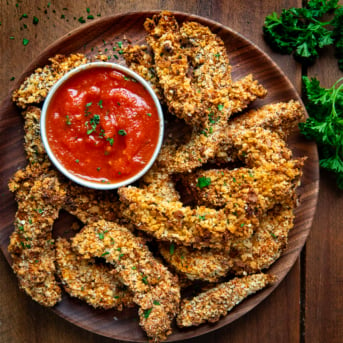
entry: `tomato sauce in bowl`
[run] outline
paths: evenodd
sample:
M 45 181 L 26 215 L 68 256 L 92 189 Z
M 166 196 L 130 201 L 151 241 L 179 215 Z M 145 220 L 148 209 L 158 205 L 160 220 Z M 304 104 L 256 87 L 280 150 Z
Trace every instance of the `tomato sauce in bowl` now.
M 59 81 L 49 94 L 43 107 L 41 123 L 43 142 L 51 159 L 62 172 L 78 183 L 94 188 L 107 189 L 119 187 L 132 182 L 141 176 L 148 170 L 155 159 L 162 143 L 163 133 L 163 114 L 155 94 L 144 80 L 128 69 L 115 64 L 99 62 L 81 66 Z

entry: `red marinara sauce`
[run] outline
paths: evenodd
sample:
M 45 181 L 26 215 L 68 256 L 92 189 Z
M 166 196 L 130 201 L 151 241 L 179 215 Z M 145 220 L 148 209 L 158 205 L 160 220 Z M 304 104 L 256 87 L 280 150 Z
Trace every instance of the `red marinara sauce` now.
M 151 158 L 158 143 L 160 124 L 157 109 L 151 96 L 142 84 L 121 72 L 105 67 L 98 67 L 84 70 L 72 76 L 58 88 L 51 101 L 47 110 L 46 121 L 46 130 L 49 146 L 59 162 L 73 174 L 83 179 L 94 182 L 116 183 L 129 179 L 143 169 Z

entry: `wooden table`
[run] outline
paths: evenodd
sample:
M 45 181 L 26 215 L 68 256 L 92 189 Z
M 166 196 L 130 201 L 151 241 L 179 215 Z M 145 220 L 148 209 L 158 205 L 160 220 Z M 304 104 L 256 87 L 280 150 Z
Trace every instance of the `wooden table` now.
M 215 332 L 189 341 L 196 342 L 223 342 L 237 343 L 242 342 L 261 343 L 288 342 L 292 343 L 343 342 L 343 224 L 342 219 L 343 193 L 337 189 L 333 176 L 322 170 L 320 181 L 320 189 L 318 207 L 310 235 L 301 255 L 288 275 L 280 285 L 266 300 L 245 316 L 231 324 Z M 326 49 L 313 67 L 304 70 L 290 57 L 273 53 L 265 43 L 262 36 L 262 27 L 265 16 L 275 11 L 279 13 L 284 8 L 301 6 L 302 0 L 259 0 L 175 1 L 171 0 L 115 1 L 75 0 L 71 2 L 65 0 L 53 1 L 32 0 L 28 1 L 0 0 L 0 54 L 1 58 L 0 85 L 0 100 L 4 99 L 12 89 L 13 79 L 19 77 L 24 69 L 44 48 L 69 31 L 82 25 L 78 19 L 92 14 L 95 18 L 131 11 L 158 9 L 166 9 L 186 12 L 206 17 L 219 22 L 241 33 L 270 55 L 286 74 L 299 92 L 301 91 L 301 75 L 318 76 L 323 86 L 329 86 L 343 74 L 338 69 L 331 49 Z M 36 304 L 18 289 L 17 280 L 4 257 L 0 253 L 0 342 L 7 343 L 51 343 L 100 342 L 104 343 L 114 341 L 85 331 L 60 318 L 52 312 Z M 39 19 L 38 24 L 33 25 L 33 15 Z M 24 38 L 29 40 L 27 46 L 22 43 Z M 0 134 L 5 135 L 4 129 L 0 128 Z

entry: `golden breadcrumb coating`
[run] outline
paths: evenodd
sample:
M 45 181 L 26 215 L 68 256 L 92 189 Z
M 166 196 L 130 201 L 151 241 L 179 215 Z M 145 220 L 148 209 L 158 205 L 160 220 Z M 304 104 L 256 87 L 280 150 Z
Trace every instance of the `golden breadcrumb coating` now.
M 41 109 L 37 107 L 33 106 L 29 106 L 22 114 L 25 120 L 24 131 L 25 129 L 25 134 L 24 138 L 25 140 L 24 147 L 28 161 L 28 162 L 32 164 L 34 163 L 45 164 L 47 168 L 50 164 L 50 163 L 41 140 L 40 129 L 40 125 Z
M 56 240 L 56 260 L 57 270 L 65 290 L 72 296 L 85 301 L 90 305 L 96 308 L 100 307 L 106 309 L 114 308 L 118 310 L 122 310 L 124 306 L 129 306 L 133 304 L 133 296 L 111 271 L 111 267 L 107 265 L 96 263 L 91 260 L 85 260 L 71 249 L 71 245 L 66 239 L 60 238 Z
M 133 300 L 139 307 L 140 324 L 146 332 L 148 336 L 152 341 L 157 342 L 164 340 L 171 332 L 171 323 L 178 310 L 180 298 L 180 289 L 176 278 L 168 270 L 165 266 L 155 259 L 147 247 L 143 244 L 141 239 L 135 236 L 127 229 L 114 223 L 102 220 L 84 227 L 72 240 L 72 245 L 73 249 L 86 258 L 102 257 L 109 263 L 113 264 L 115 268 L 114 272 L 123 283 L 133 292 L 134 296 Z
M 31 104 L 36 104 L 40 103 L 44 100 L 52 86 L 66 73 L 70 70 L 82 64 L 87 63 L 87 58 L 82 54 L 78 53 L 76 54 L 72 54 L 68 56 L 60 55 L 56 55 L 48 60 L 52 63 L 41 68 L 37 68 L 34 73 L 27 77 L 20 87 L 12 93 L 12 101 L 16 103 L 20 107 L 24 109 Z
M 144 175 L 143 180 L 145 184 L 143 186 L 149 193 L 153 193 L 167 200 L 172 201 L 176 201 L 180 200 L 180 194 L 176 191 L 174 183 L 171 178 L 171 175 L 165 170 L 157 168 L 156 164 Z
M 293 227 L 294 214 L 304 159 L 292 160 L 292 152 L 287 146 L 285 139 L 305 117 L 303 105 L 295 100 L 265 105 L 256 109 L 243 112 L 255 99 L 265 97 L 267 90 L 250 74 L 232 83 L 230 62 L 223 41 L 207 27 L 195 22 L 183 22 L 180 26 L 173 15 L 166 10 L 145 20 L 147 45 L 123 47 L 123 55 L 129 67 L 150 82 L 161 102 L 168 108 L 166 137 L 157 161 L 136 187 L 124 187 L 115 192 L 87 189 L 68 181 L 51 165 L 40 138 L 40 109 L 31 105 L 41 103 L 53 85 L 69 70 L 91 60 L 80 54 L 58 55 L 50 59 L 50 64 L 35 70 L 12 95 L 13 101 L 24 110 L 22 114 L 25 121 L 24 149 L 29 163 L 26 168 L 17 171 L 7 184 L 18 202 L 18 210 L 15 216 L 14 231 L 10 238 L 9 250 L 20 285 L 33 299 L 46 306 L 54 306 L 61 298 L 61 289 L 55 278 L 56 273 L 67 292 L 96 308 L 121 309 L 134 303 L 139 306 L 140 324 L 152 342 L 164 341 L 172 332 L 172 322 L 177 315 L 177 324 L 181 327 L 216 321 L 249 295 L 276 281 L 273 276 L 258 273 L 266 269 L 279 258 L 287 244 L 289 230 Z M 70 242 L 59 237 L 55 245 L 52 235 L 52 227 L 60 209 L 64 209 L 87 225 Z M 207 289 L 193 299 L 184 301 L 180 310 L 180 287 L 191 286 L 198 280 L 212 283 L 226 281 L 229 275 L 242 276 Z M 160 259 L 156 259 L 147 247 L 146 242 L 158 248 Z M 219 164 L 234 162 L 245 166 L 229 170 Z M 107 61 L 107 56 L 98 54 L 95 58 Z M 207 162 L 216 163 L 217 170 L 211 169 Z M 174 276 L 166 265 L 181 278 Z
M 232 119 L 229 123 L 228 130 L 249 128 L 256 127 L 263 127 L 279 134 L 281 138 L 285 138 L 298 127 L 298 123 L 304 120 L 305 116 L 305 112 L 304 108 L 299 101 L 291 100 L 290 101 L 267 104 L 257 109 L 254 109 L 239 115 Z
M 181 37 L 178 24 L 174 16 L 166 10 L 150 18 L 146 19 L 144 26 L 148 34 L 146 39 L 154 54 L 155 65 L 156 71 L 169 111 L 178 117 L 185 120 L 189 124 L 193 124 L 198 125 L 201 121 L 205 108 L 201 101 L 202 95 L 196 92 L 191 79 L 188 75 L 189 66 L 187 57 L 183 52 L 181 45 Z
M 195 173 L 188 175 L 182 177 L 183 183 L 194 200 L 200 205 L 211 207 L 229 207 L 228 203 L 237 204 L 238 200 L 244 200 L 244 208 L 248 215 L 261 215 L 278 203 L 280 203 L 285 199 L 291 198 L 295 190 L 299 186 L 304 162 L 301 158 L 300 160 L 291 160 L 281 164 L 267 163 L 261 167 L 253 168 L 248 168 L 242 167 L 231 170 L 227 169 L 215 169 L 201 170 Z M 202 187 L 200 182 L 206 179 L 206 186 Z M 235 210 L 234 205 L 231 209 Z
M 177 325 L 180 327 L 196 326 L 206 322 L 214 323 L 220 319 L 220 317 L 226 315 L 231 309 L 242 301 L 247 297 L 276 281 L 274 276 L 260 273 L 247 276 L 240 278 L 235 278 L 227 282 L 219 284 L 219 285 L 202 293 L 190 300 L 186 300 L 182 303 L 180 311 L 177 317 Z
M 161 102 L 165 102 L 163 92 L 159 83 L 158 77 L 156 75 L 155 65 L 153 59 L 152 53 L 149 53 L 147 45 L 130 45 L 123 48 L 124 56 L 127 66 L 141 76 L 150 83 L 156 94 Z M 257 80 L 253 80 L 253 74 L 249 74 L 243 78 L 232 83 L 231 87 L 229 87 L 229 91 L 228 98 L 230 99 L 232 108 L 232 113 L 237 113 L 242 111 L 252 102 L 258 98 L 263 98 L 267 95 L 267 91 Z M 182 51 L 188 55 L 193 55 L 194 49 L 186 46 Z M 192 78 L 194 83 L 195 74 Z M 197 76 L 201 73 L 197 72 Z
M 157 195 L 150 193 L 143 189 L 131 186 L 119 188 L 118 193 L 123 204 L 122 209 L 123 216 L 127 218 L 136 225 L 137 229 L 144 231 L 152 235 L 159 240 L 168 241 L 198 248 L 209 247 L 228 250 L 234 235 L 247 237 L 251 235 L 254 228 L 259 222 L 256 218 L 248 218 L 243 210 L 239 213 L 230 213 L 225 209 L 217 210 L 209 208 L 203 206 L 199 206 L 193 209 L 189 206 L 185 206 L 179 201 L 167 201 Z
M 269 130 L 278 134 L 281 139 L 285 139 L 288 135 L 298 127 L 298 123 L 305 118 L 305 112 L 303 106 L 297 101 L 291 100 L 288 102 L 282 102 L 265 105 L 257 109 L 251 110 L 237 116 L 229 121 L 228 125 L 225 129 L 225 138 L 220 142 L 216 156 L 211 162 L 224 163 L 232 160 L 232 151 L 230 150 L 232 146 L 231 133 L 234 131 L 239 131 L 244 132 L 244 130 L 258 127 Z
M 178 273 L 185 276 L 190 280 L 200 280 L 214 282 L 225 276 L 232 267 L 233 263 L 228 257 L 227 253 L 220 251 L 209 249 L 192 249 L 192 248 L 172 243 L 159 243 L 159 251 L 167 263 Z
M 164 102 L 163 90 L 162 90 L 156 73 L 152 54 L 148 53 L 148 47 L 145 45 L 130 45 L 123 48 L 123 55 L 125 59 L 127 66 L 149 82 L 156 94 L 160 101 Z
M 36 301 L 45 306 L 54 306 L 57 302 L 61 300 L 61 290 L 54 276 L 55 270 L 54 259 L 55 261 L 54 241 L 52 238 L 52 226 L 55 220 L 58 216 L 59 210 L 64 200 L 65 194 L 56 177 L 43 177 L 35 180 L 31 188 L 18 204 L 18 209 L 15 216 L 15 229 L 10 238 L 10 242 L 8 249 L 13 260 L 12 267 L 19 280 L 20 287 Z
M 228 155 L 230 160 L 231 161 L 241 160 L 248 168 L 259 167 L 269 163 L 279 164 L 286 162 L 292 158 L 292 151 L 287 146 L 286 142 L 276 133 L 261 127 L 256 127 L 252 128 L 239 130 L 240 129 L 235 129 L 230 131 L 227 137 L 231 149 Z
M 106 191 L 101 191 L 80 186 L 72 182 L 67 182 L 63 185 L 66 191 L 66 198 L 62 208 L 76 217 L 82 222 L 85 223 L 102 219 L 113 221 L 119 218 L 119 205 L 118 198 L 114 192 Z
M 205 106 L 211 108 L 211 112 L 216 111 L 218 106 L 222 106 L 224 112 L 224 107 L 229 108 L 229 113 L 225 113 L 226 117 L 231 114 L 231 105 L 227 104 L 229 94 L 231 87 L 231 68 L 224 43 L 219 37 L 212 33 L 208 27 L 204 26 L 197 22 L 184 22 L 180 29 L 183 48 L 183 52 L 187 55 L 189 63 L 193 69 L 192 76 L 192 83 L 197 93 L 201 94 L 202 102 Z
M 248 107 L 248 105 L 258 98 L 263 98 L 267 95 L 267 91 L 258 81 L 254 79 L 252 74 L 249 74 L 244 77 L 232 83 L 232 86 L 229 93 L 229 97 L 231 102 L 232 109 L 232 113 L 237 113 L 241 112 Z
M 278 259 L 287 245 L 289 230 L 293 228 L 294 213 L 293 212 L 294 204 L 286 202 L 281 205 L 276 206 L 265 214 L 262 218 L 259 225 L 251 237 L 247 238 L 238 238 L 233 241 L 229 253 L 225 253 L 212 249 L 203 249 L 199 250 L 184 246 L 165 243 L 159 243 L 159 250 L 163 257 L 172 268 L 179 274 L 190 280 L 199 280 L 215 282 L 229 273 L 240 275 L 244 275 L 256 273 L 268 268 Z
M 228 257 L 232 263 L 232 267 L 231 272 L 237 275 L 244 275 L 259 272 L 270 267 L 280 256 L 283 251 L 287 246 L 289 229 L 290 231 L 293 227 L 294 213 L 293 209 L 294 205 L 291 203 L 288 205 L 284 202 L 281 206 L 277 206 L 267 213 L 261 220 L 260 225 L 254 233 L 249 239 L 238 239 L 233 242 Z

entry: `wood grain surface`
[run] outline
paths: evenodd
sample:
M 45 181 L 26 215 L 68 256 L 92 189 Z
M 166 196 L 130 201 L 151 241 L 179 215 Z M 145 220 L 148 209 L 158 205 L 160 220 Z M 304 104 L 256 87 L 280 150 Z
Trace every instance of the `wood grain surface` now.
M 258 306 L 243 317 L 212 333 L 189 340 L 189 342 L 312 342 L 341 342 L 343 322 L 342 313 L 342 284 L 343 276 L 341 218 L 339 210 L 342 206 L 342 195 L 336 189 L 331 175 L 322 173 L 320 183 L 319 206 L 307 245 L 303 253 L 302 259 L 298 260 L 288 275 L 272 294 Z M 0 80 L 0 100 L 6 99 L 23 72 L 41 53 L 46 47 L 74 29 L 83 26 L 78 20 L 82 15 L 85 19 L 88 14 L 87 9 L 96 18 L 115 15 L 119 13 L 144 10 L 165 9 L 186 12 L 208 18 L 230 27 L 248 38 L 271 56 L 289 78 L 297 90 L 301 92 L 301 76 L 304 72 L 321 77 L 328 86 L 341 75 L 332 59 L 328 50 L 315 66 L 307 71 L 302 69 L 292 58 L 274 53 L 264 43 L 261 32 L 264 18 L 267 14 L 292 6 L 301 6 L 301 1 L 189 1 L 185 2 L 173 1 L 86 1 L 76 0 L 71 3 L 67 1 L 6 1 L 0 0 L 0 34 L 1 68 Z M 114 341 L 81 329 L 35 303 L 18 290 L 17 281 L 4 257 L 0 256 L 0 342 L 87 342 L 109 342 Z M 0 127 L 0 135 L 3 137 L 19 130 L 17 121 Z M 39 19 L 38 25 L 33 25 L 32 20 L 33 15 Z M 23 46 L 23 38 L 30 40 L 27 45 Z M 12 156 L 14 161 L 21 156 Z

